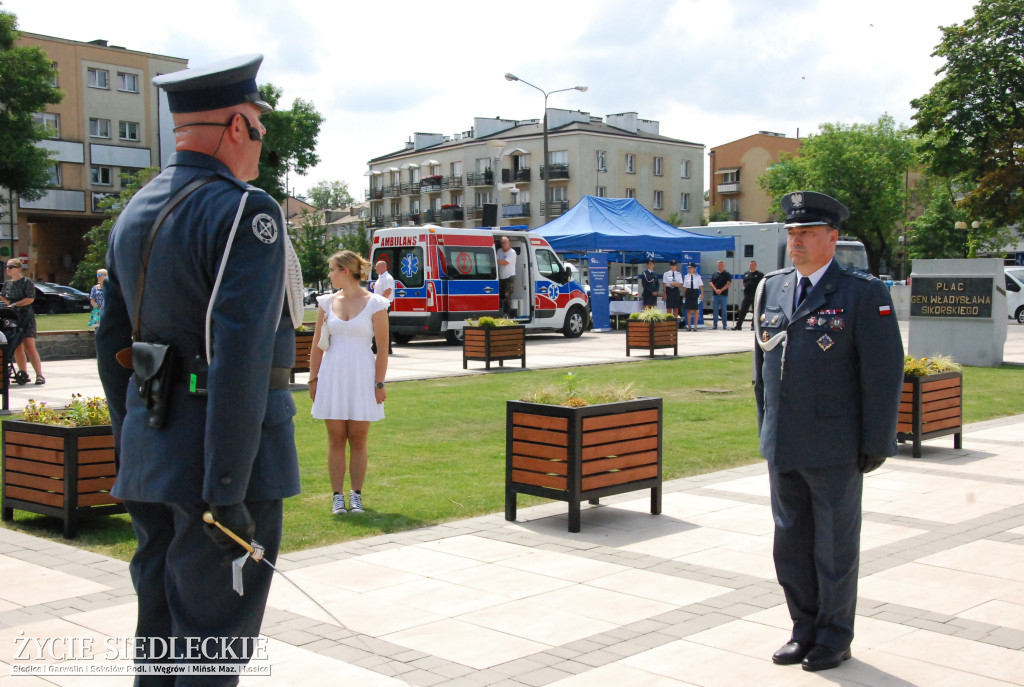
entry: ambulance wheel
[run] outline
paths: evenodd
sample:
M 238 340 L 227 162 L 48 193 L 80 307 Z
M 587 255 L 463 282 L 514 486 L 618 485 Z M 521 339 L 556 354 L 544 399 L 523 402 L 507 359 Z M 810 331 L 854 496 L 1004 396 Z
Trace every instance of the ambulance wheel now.
M 391 336 L 394 343 L 400 345 L 405 345 L 409 343 L 413 337 L 407 334 L 401 334 L 393 333 Z
M 447 342 L 452 345 L 462 345 L 464 335 L 462 329 L 452 329 L 446 331 L 445 336 Z
M 563 328 L 563 333 L 566 338 L 577 338 L 581 336 L 585 329 L 587 324 L 587 313 L 581 306 L 573 306 L 567 313 Z
M 1021 324 L 1024 324 L 1024 305 L 1016 310 L 1016 321 Z

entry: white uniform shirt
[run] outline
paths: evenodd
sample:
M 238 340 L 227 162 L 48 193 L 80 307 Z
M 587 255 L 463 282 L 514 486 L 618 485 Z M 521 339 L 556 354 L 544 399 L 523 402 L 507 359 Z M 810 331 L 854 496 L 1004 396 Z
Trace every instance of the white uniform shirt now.
M 376 295 L 388 298 L 389 303 L 393 303 L 395 296 L 395 280 L 387 270 L 383 274 L 379 275 L 376 281 L 375 281 L 373 290 Z M 389 288 L 392 292 L 388 295 L 385 295 L 385 293 Z
M 515 275 L 515 266 L 517 255 L 515 251 L 511 248 L 507 251 L 503 251 L 499 248 L 496 249 L 496 256 L 497 260 L 506 260 L 509 264 L 506 265 L 498 264 L 498 275 L 499 279 L 505 279 Z
M 667 288 L 680 288 L 675 285 L 680 283 L 683 281 L 681 273 L 677 271 L 671 270 L 664 273 L 663 278 L 663 285 Z
M 695 273 L 692 276 L 688 273 L 682 280 L 683 284 L 683 288 L 701 288 L 703 284 L 701 276 Z

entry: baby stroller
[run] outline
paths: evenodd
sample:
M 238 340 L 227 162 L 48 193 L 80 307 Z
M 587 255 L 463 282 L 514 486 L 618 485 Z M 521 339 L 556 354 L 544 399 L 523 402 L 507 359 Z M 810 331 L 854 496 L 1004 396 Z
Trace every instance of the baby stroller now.
M 27 372 L 18 371 L 15 364 L 15 352 L 22 342 L 25 325 L 24 320 L 28 314 L 25 308 L 14 308 L 9 307 L 0 307 L 0 350 L 3 354 L 4 365 L 3 386 L 3 396 L 6 410 L 7 391 L 11 378 L 21 386 L 29 381 Z

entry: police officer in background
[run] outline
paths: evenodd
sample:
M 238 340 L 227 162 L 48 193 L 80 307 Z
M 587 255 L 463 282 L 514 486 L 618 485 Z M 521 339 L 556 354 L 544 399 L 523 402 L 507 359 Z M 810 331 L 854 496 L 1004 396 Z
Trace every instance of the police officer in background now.
M 751 260 L 749 264 L 749 271 L 742 276 L 743 290 L 743 294 L 740 308 L 733 330 L 741 330 L 746 316 L 752 307 L 756 290 L 761 281 L 765 277 L 764 273 L 758 270 L 756 261 Z M 751 329 L 754 329 L 754 322 L 752 321 Z
M 642 304 L 645 308 L 650 307 L 656 307 L 659 289 L 659 277 L 654 270 L 655 262 L 653 258 L 647 260 L 647 269 L 639 275 L 639 279 L 642 293 Z
M 846 207 L 828 195 L 806 191 L 787 194 L 780 202 L 787 219 L 788 249 L 794 266 L 768 274 L 759 288 L 754 311 L 757 335 L 754 360 L 754 374 L 761 452 L 768 462 L 772 511 L 775 524 L 774 562 L 793 623 L 791 639 L 772 656 L 775 664 L 801 664 L 805 671 L 832 669 L 850 657 L 857 595 L 863 474 L 878 467 L 896 449 L 896 422 L 903 378 L 903 347 L 891 299 L 883 283 L 869 274 L 841 267 L 833 260 L 841 222 L 850 215 Z
M 274 562 L 282 535 L 282 499 L 300 492 L 292 417 L 296 410 L 287 386 L 294 359 L 294 330 L 302 321 L 301 276 L 278 203 L 245 181 L 256 179 L 264 129 L 258 118 L 271 110 L 258 91 L 255 78 L 263 56 L 252 55 L 156 77 L 153 83 L 164 90 L 175 126 L 176 149 L 163 172 L 138 192 L 120 216 L 110 235 L 104 315 L 96 335 L 99 371 L 109 406 L 121 462 L 113 494 L 124 501 L 139 541 L 129 569 L 138 595 L 137 637 L 143 662 L 173 662 L 159 652 L 164 645 L 154 639 L 183 638 L 228 638 L 244 663 L 260 630 L 272 573 L 270 567 L 250 561 L 242 569 L 244 596 L 232 591 L 232 560 L 245 551 L 202 519 L 206 509 L 246 541 L 257 540 Z M 135 354 L 134 375 L 122 350 L 131 347 L 134 332 L 136 341 L 170 344 L 172 369 L 162 428 L 138 390 L 141 357 Z M 237 684 L 237 677 L 196 675 L 180 678 L 179 685 Z M 136 685 L 174 685 L 174 676 L 142 676 Z M 199 662 L 228 662 L 210 641 Z

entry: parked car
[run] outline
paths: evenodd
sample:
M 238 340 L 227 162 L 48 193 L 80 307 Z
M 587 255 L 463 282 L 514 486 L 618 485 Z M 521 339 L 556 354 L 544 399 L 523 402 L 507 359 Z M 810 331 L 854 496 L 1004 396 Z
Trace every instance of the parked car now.
M 1008 310 L 1008 316 L 1014 319 L 1020 324 L 1024 324 L 1024 267 L 1004 267 L 1006 291 Z
M 90 298 L 87 294 L 71 287 L 43 282 L 35 282 L 35 300 L 32 307 L 37 313 L 44 314 L 87 312 L 91 310 Z

